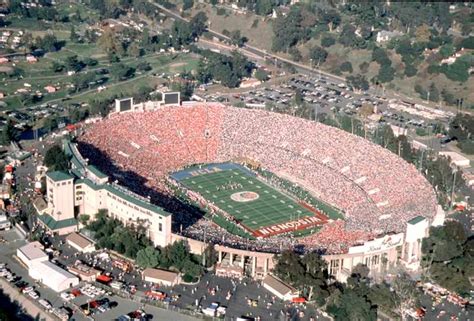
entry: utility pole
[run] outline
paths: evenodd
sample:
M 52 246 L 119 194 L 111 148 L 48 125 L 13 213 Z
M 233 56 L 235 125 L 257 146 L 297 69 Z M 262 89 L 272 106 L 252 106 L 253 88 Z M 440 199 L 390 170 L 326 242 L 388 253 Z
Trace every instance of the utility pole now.
M 457 171 L 456 167 L 453 172 L 453 182 L 451 196 L 451 207 L 453 206 L 454 200 L 455 184 Z

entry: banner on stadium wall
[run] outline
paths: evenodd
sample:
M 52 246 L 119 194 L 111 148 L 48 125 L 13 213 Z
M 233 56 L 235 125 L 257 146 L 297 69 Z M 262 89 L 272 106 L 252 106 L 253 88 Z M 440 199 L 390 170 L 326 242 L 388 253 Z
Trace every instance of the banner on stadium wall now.
M 402 233 L 392 235 L 387 235 L 381 238 L 365 242 L 364 245 L 351 247 L 349 249 L 349 254 L 368 253 L 373 252 L 382 251 L 399 246 L 403 245 L 403 238 L 404 234 Z
M 269 226 L 263 227 L 253 231 L 254 236 L 259 237 L 269 237 L 278 234 L 300 230 L 309 228 L 313 226 L 319 226 L 327 222 L 315 216 L 306 217 L 293 221 L 286 222 Z

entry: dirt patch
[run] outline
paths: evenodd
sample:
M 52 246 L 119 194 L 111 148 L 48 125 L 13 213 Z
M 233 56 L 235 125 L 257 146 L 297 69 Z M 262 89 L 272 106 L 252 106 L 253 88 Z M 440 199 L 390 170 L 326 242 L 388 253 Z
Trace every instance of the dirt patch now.
M 12 67 L 6 66 L 0 66 L 0 72 L 4 73 L 8 73 L 12 71 L 13 69 Z

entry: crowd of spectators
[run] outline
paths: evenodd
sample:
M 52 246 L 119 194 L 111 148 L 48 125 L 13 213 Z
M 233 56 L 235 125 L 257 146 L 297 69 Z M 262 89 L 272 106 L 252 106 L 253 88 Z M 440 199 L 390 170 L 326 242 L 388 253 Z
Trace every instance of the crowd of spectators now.
M 104 164 L 110 164 L 124 172 L 137 174 L 124 177 L 120 180 L 139 194 L 142 187 L 158 191 L 173 203 L 172 191 L 166 183 L 166 178 L 169 173 L 194 164 L 231 161 L 241 159 L 251 159 L 264 168 L 301 186 L 312 194 L 344 212 L 345 221 L 330 222 L 318 234 L 298 239 L 298 243 L 311 248 L 322 248 L 337 253 L 352 244 L 379 234 L 404 230 L 407 221 L 418 215 L 432 217 L 436 212 L 436 198 L 433 188 L 413 166 L 389 151 L 364 139 L 332 127 L 287 115 L 258 110 L 243 109 L 208 103 L 183 107 L 162 107 L 156 111 L 114 114 L 87 129 L 79 139 L 81 152 L 108 174 L 117 174 Z M 252 241 L 251 245 L 237 237 L 219 230 L 215 236 L 215 241 L 239 247 L 255 247 L 261 250 L 276 251 L 284 247 L 295 245 L 295 240 L 286 236 L 277 236 L 270 239 Z M 211 222 L 201 220 L 180 232 L 202 239 L 202 229 Z M 180 212 L 173 216 L 173 220 L 182 226 L 182 221 L 191 217 Z M 184 210 L 177 204 L 175 210 Z M 207 238 L 212 237 L 211 229 Z

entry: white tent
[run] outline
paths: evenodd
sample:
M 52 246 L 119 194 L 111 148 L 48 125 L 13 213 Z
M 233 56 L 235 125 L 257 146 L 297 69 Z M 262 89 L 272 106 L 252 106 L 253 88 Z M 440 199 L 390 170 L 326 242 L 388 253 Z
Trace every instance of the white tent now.
M 77 277 L 63 269 L 51 262 L 47 261 L 43 262 L 34 263 L 29 270 L 29 275 L 34 279 L 42 283 L 46 286 L 57 292 L 61 292 L 71 287 L 78 285 L 79 281 Z

